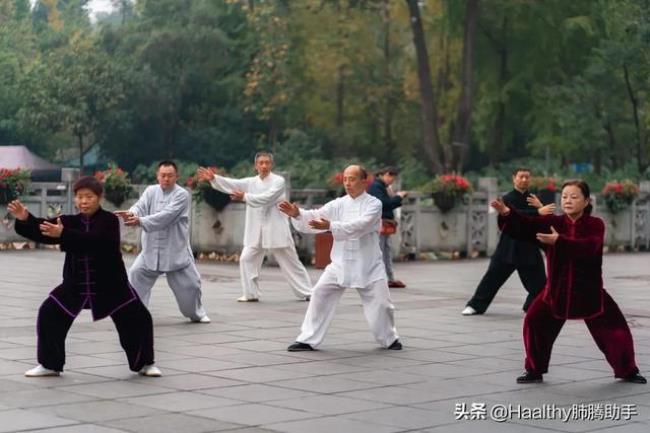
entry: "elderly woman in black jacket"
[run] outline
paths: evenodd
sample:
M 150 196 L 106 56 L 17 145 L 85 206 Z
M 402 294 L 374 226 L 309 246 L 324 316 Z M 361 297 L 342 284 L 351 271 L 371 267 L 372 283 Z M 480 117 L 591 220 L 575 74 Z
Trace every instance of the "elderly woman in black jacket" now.
M 66 253 L 63 271 L 63 282 L 52 291 L 39 309 L 37 324 L 38 348 L 37 354 L 39 365 L 24 374 L 29 377 L 58 376 L 63 369 L 65 361 L 65 337 L 74 320 L 82 309 L 91 309 L 94 321 L 110 316 L 117 329 L 122 347 L 126 352 L 130 369 L 146 376 L 161 376 L 160 370 L 154 365 L 153 328 L 151 315 L 138 297 L 128 280 L 120 249 L 120 234 L 118 217 L 102 209 L 100 205 L 103 194 L 103 185 L 93 177 L 82 177 L 74 184 L 75 204 L 80 212 L 75 215 L 64 215 L 56 219 L 35 218 L 19 200 L 9 203 L 8 209 L 16 218 L 15 228 L 17 233 L 36 242 L 48 244 L 59 244 L 62 251 Z

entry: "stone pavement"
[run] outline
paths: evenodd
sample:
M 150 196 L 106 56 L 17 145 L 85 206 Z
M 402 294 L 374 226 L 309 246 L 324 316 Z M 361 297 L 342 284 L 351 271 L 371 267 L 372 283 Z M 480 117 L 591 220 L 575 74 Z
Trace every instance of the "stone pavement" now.
M 68 335 L 66 372 L 59 378 L 27 379 L 21 374 L 35 363 L 35 316 L 48 291 L 60 281 L 63 254 L 53 251 L 1 251 L 0 262 L 0 432 L 33 431 L 52 433 L 183 432 L 367 432 L 589 432 L 650 432 L 650 386 L 617 382 L 582 321 L 567 322 L 556 343 L 550 371 L 542 385 L 516 385 L 515 378 L 523 369 L 521 333 L 523 290 L 516 276 L 510 279 L 484 317 L 464 317 L 459 314 L 487 265 L 487 260 L 397 264 L 396 272 L 410 287 L 393 291 L 397 323 L 406 350 L 388 353 L 373 343 L 355 291 L 345 293 L 332 327 L 320 351 L 309 353 L 287 353 L 286 347 L 296 336 L 307 304 L 293 299 L 277 268 L 265 268 L 262 276 L 263 298 L 259 304 L 235 303 L 240 292 L 236 265 L 201 263 L 206 308 L 213 321 L 207 325 L 189 323 L 180 316 L 164 278 L 158 281 L 152 298 L 157 362 L 165 376 L 161 378 L 141 378 L 129 372 L 110 319 L 92 323 L 87 311 L 79 317 Z M 650 254 L 606 255 L 606 285 L 631 324 L 639 365 L 643 374 L 650 374 Z M 531 411 L 551 410 L 553 404 L 584 420 L 530 419 Z M 494 422 L 508 406 L 521 409 L 504 422 Z M 463 419 L 463 409 L 472 416 L 488 418 L 484 420 Z M 320 271 L 309 270 L 315 281 Z

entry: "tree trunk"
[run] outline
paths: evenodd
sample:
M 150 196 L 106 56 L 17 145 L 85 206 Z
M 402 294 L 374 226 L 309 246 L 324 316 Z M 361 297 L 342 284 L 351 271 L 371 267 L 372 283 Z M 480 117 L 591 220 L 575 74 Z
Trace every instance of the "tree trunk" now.
M 461 92 L 459 100 L 457 116 L 454 126 L 454 131 L 452 140 L 452 144 L 458 153 L 456 164 L 456 172 L 462 172 L 469 149 L 471 130 L 471 121 L 474 90 L 474 82 L 473 78 L 474 64 L 474 54 L 476 46 L 476 35 L 479 10 L 479 0 L 466 0 L 466 6 L 465 25 L 461 77 Z
M 598 148 L 594 150 L 593 156 L 593 160 L 594 170 L 595 174 L 600 175 L 602 174 L 603 159 L 602 156 L 602 149 Z
M 84 170 L 84 153 L 83 138 L 83 134 L 78 133 L 77 135 L 79 150 L 79 162 L 80 176 L 83 176 Z
M 647 162 L 644 139 L 642 141 L 642 134 L 639 117 L 639 104 L 632 86 L 627 65 L 623 65 L 624 76 L 629 98 L 632 105 L 633 115 L 636 132 L 635 136 L 637 151 L 637 163 L 639 174 L 643 174 L 648 166 Z
M 609 149 L 613 152 L 612 165 L 614 170 L 624 167 L 626 155 L 624 147 L 619 143 L 616 137 L 611 121 L 608 120 L 603 126 L 607 134 L 608 140 L 608 145 Z
M 503 139 L 506 114 L 506 105 L 503 99 L 502 91 L 506 84 L 509 76 L 508 67 L 508 50 L 504 42 L 497 50 L 500 59 L 498 89 L 499 99 L 496 118 L 492 133 L 492 137 L 489 155 L 490 165 L 494 166 L 498 166 L 501 161 L 503 146 Z M 507 17 L 503 19 L 502 28 L 502 32 L 504 41 L 508 22 Z
M 392 80 L 390 68 L 391 57 L 390 44 L 390 19 L 389 0 L 384 0 L 382 4 L 382 16 L 384 23 L 384 39 L 383 43 L 384 65 L 384 84 L 386 91 L 384 95 L 383 139 L 386 159 L 391 164 L 395 162 L 395 152 L 392 134 L 393 108 L 394 102 L 392 86 Z
M 338 69 L 336 96 L 336 125 L 338 132 L 342 132 L 344 125 L 344 109 L 345 87 L 344 77 L 345 65 L 341 65 Z
M 272 153 L 276 153 L 277 136 L 279 132 L 279 128 L 275 113 L 270 116 L 271 117 L 269 121 L 268 146 Z
M 422 109 L 423 140 L 424 150 L 430 161 L 433 173 L 439 174 L 443 172 L 443 166 L 441 162 L 440 155 L 441 148 L 437 125 L 437 113 L 433 93 L 429 63 L 429 59 L 418 4 L 418 0 L 404 0 L 408 3 L 414 45 L 416 50 L 417 60 L 417 68 L 420 90 L 420 94 Z

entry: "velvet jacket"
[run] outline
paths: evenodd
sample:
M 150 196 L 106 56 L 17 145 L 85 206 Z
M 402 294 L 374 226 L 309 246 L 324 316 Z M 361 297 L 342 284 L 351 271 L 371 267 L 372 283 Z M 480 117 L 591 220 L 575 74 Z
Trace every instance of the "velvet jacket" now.
M 88 218 L 80 214 L 60 216 L 64 228 L 60 238 L 53 238 L 42 235 L 38 225 L 47 220 L 30 215 L 26 221 L 16 220 L 15 228 L 17 233 L 35 242 L 47 244 L 60 244 L 60 249 L 66 253 L 63 271 L 63 282 L 49 294 L 65 312 L 74 318 L 83 308 L 92 309 L 93 320 L 99 320 L 113 313 L 123 306 L 137 299 L 137 295 L 129 284 L 120 248 L 120 234 L 118 217 L 100 208 L 96 213 Z M 49 222 L 56 223 L 56 219 L 48 219 Z
M 527 216 L 512 209 L 508 216 L 499 216 L 499 227 L 506 233 L 517 239 L 535 241 L 537 233 L 551 233 L 551 225 L 560 234 L 554 245 L 544 245 L 547 258 L 547 283 L 541 295 L 543 300 L 548 303 L 554 316 L 560 319 L 590 319 L 603 313 L 604 292 L 602 276 L 602 257 L 605 227 L 602 219 L 585 214 L 574 222 L 567 215 Z
M 501 262 L 512 264 L 519 266 L 542 266 L 542 257 L 539 245 L 537 241 L 520 240 L 515 239 L 506 232 L 502 232 L 496 249 L 492 257 L 493 260 L 497 260 Z M 531 216 L 538 216 L 538 209 L 527 204 L 527 198 L 531 195 L 527 191 L 522 193 L 514 189 L 503 196 L 503 200 L 510 209 L 514 209 L 524 215 Z

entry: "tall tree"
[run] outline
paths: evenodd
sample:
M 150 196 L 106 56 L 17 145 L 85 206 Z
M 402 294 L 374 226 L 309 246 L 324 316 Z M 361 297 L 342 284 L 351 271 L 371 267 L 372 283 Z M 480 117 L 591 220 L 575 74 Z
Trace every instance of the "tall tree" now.
M 464 27 L 463 49 L 461 75 L 461 91 L 458 106 L 458 110 L 453 132 L 453 144 L 458 152 L 458 157 L 456 163 L 456 171 L 461 172 L 465 164 L 466 157 L 470 147 L 471 120 L 472 114 L 474 91 L 474 79 L 476 40 L 476 36 L 479 12 L 479 0 L 466 0 L 466 9 Z
M 417 58 L 417 73 L 419 81 L 420 91 L 423 138 L 423 149 L 428 158 L 434 173 L 441 173 L 446 170 L 441 160 L 441 147 L 437 124 L 437 111 L 431 79 L 431 73 L 429 65 L 429 58 L 420 12 L 418 0 L 405 0 L 409 8 L 411 25 L 413 36 L 413 42 L 415 47 Z

